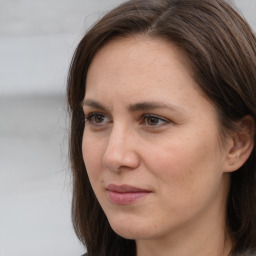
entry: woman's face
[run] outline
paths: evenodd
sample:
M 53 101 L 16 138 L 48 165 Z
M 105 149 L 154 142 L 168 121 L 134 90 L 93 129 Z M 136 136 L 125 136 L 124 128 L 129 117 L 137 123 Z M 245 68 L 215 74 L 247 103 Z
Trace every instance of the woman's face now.
M 225 174 L 226 158 L 226 151 L 225 146 L 221 145 L 217 115 L 213 105 L 204 97 L 191 77 L 190 69 L 183 54 L 172 44 L 156 39 L 134 38 L 117 39 L 107 44 L 97 53 L 92 62 L 89 69 L 86 82 L 86 92 L 83 104 L 86 120 L 82 143 L 83 157 L 91 184 L 96 196 L 112 227 L 118 234 L 124 237 L 138 240 L 143 239 L 155 239 L 191 231 L 195 228 L 212 227 L 214 232 L 216 223 L 222 223 L 224 219 L 229 177 Z

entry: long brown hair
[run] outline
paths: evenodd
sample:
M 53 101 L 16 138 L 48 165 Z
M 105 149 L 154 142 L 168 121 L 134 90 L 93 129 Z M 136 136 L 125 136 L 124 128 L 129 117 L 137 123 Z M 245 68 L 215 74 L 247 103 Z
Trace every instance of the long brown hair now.
M 76 49 L 71 65 L 68 79 L 67 94 L 71 117 L 70 144 L 70 155 L 73 178 L 73 191 L 72 214 L 74 227 L 77 235 L 87 249 L 89 256 L 136 255 L 135 242 L 121 237 L 112 230 L 94 194 L 88 178 L 82 155 L 82 140 L 84 125 L 84 117 L 81 105 L 86 89 L 86 77 L 88 68 L 97 51 L 106 43 L 116 37 L 126 37 L 138 34 L 158 38 L 172 42 L 180 48 L 188 58 L 194 74 L 193 78 L 206 96 L 212 101 L 218 112 L 222 134 L 225 138 L 225 131 L 235 129 L 232 124 L 246 115 L 251 115 L 256 122 L 256 38 L 249 25 L 227 1 L 221 0 L 130 0 L 111 11 L 95 24 L 84 36 Z M 256 151 L 254 146 L 252 154 L 244 165 L 238 171 L 231 173 L 231 185 L 227 207 L 227 227 L 230 237 L 236 242 L 233 251 L 233 255 L 256 247 Z

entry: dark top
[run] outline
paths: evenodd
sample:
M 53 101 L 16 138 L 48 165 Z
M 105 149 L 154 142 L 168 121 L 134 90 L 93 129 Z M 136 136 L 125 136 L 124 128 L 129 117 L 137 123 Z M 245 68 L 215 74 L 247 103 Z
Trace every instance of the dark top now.
M 244 253 L 239 256 L 256 256 L 256 252 L 248 251 Z M 87 256 L 87 253 L 84 254 L 80 256 Z M 231 254 L 230 256 L 232 256 Z

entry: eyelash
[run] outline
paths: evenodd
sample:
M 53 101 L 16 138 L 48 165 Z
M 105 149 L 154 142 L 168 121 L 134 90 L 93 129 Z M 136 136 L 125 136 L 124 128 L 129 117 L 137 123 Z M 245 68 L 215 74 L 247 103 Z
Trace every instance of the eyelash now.
M 155 121 L 162 122 L 162 124 L 165 124 L 170 123 L 170 120 L 167 119 L 154 114 L 144 114 L 143 116 L 143 120 L 145 123 L 148 118 L 148 121 L 151 117 L 151 119 L 155 119 Z M 158 124 L 151 124 L 151 125 L 147 123 L 146 125 L 152 127 L 160 125 Z
M 91 113 L 86 116 L 85 117 L 85 122 L 87 122 L 87 121 L 93 125 L 96 125 L 98 126 L 102 123 L 95 123 L 95 119 L 93 122 L 93 118 L 96 118 L 97 116 L 101 118 L 105 118 L 106 116 L 105 114 L 98 112 L 93 112 Z
M 171 122 L 171 121 L 167 119 L 154 114 L 143 114 L 141 118 L 142 122 L 141 120 L 142 125 L 144 123 L 147 127 L 151 128 L 158 127 L 161 125 L 163 125 Z M 95 118 L 99 117 L 99 118 L 103 119 L 108 117 L 104 114 L 100 112 L 93 112 L 85 116 L 85 122 L 89 121 L 88 122 L 92 125 L 94 126 L 98 126 L 102 127 L 106 122 L 99 122 L 95 122 Z M 146 121 L 151 119 L 152 122 L 157 121 L 155 124 L 150 124 Z M 110 122 L 108 122 L 106 123 L 111 123 L 111 119 Z M 162 122 L 160 125 L 159 122 Z

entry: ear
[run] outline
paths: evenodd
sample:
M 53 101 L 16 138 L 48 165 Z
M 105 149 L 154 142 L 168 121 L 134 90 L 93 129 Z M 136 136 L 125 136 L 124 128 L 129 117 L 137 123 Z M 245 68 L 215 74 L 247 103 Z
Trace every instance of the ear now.
M 232 135 L 229 143 L 228 144 L 227 155 L 225 163 L 224 171 L 227 172 L 232 172 L 238 169 L 246 162 L 250 155 L 254 147 L 254 142 L 255 124 L 254 119 L 250 116 L 248 115 L 244 117 L 241 120 L 236 123 L 236 130 Z

